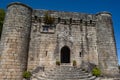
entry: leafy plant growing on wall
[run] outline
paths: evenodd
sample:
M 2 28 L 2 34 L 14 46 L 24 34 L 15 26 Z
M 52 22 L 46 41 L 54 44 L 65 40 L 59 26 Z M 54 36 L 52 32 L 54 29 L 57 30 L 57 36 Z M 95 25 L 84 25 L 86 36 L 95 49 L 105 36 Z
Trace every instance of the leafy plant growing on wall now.
M 48 25 L 50 25 L 54 24 L 54 17 L 50 16 L 47 11 L 44 16 L 44 23 Z
M 60 61 L 56 61 L 56 65 L 60 66 L 58 65 L 60 65 Z
M 77 64 L 76 60 L 73 60 L 73 66 L 76 66 Z
M 2 9 L 0 9 L 0 39 L 1 37 L 1 36 L 3 24 L 4 19 L 5 15 L 5 11 Z
M 23 78 L 28 79 L 33 75 L 28 71 L 24 71 L 26 72 L 23 72 Z
M 101 70 L 99 68 L 95 67 L 94 69 L 93 67 L 92 74 L 92 75 L 97 76 L 97 77 L 101 75 Z

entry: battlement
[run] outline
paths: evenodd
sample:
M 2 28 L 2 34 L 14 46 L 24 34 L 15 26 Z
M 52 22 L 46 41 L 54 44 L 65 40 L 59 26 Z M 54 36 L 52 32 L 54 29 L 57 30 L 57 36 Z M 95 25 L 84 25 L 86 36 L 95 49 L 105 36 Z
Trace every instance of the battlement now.
M 55 19 L 55 24 L 59 23 L 66 24 L 74 24 L 79 25 L 77 24 L 82 24 L 82 23 L 86 25 L 92 24 L 95 25 L 96 21 L 96 14 L 89 14 L 85 13 L 71 12 L 65 12 L 61 11 L 63 12 L 58 11 L 46 10 L 39 9 L 41 10 L 33 10 L 32 17 L 32 21 L 35 21 L 36 18 L 38 21 L 44 22 L 43 19 L 46 12 Z
M 96 13 L 96 14 L 83 13 L 75 12 L 71 12 L 57 11 L 51 10 L 37 9 L 33 9 L 29 6 L 25 4 L 18 2 L 12 2 L 14 3 L 10 3 L 7 7 L 7 8 L 13 5 L 19 5 L 24 6 L 30 9 L 31 11 L 32 9 L 32 21 L 36 20 L 35 19 L 36 17 L 38 21 L 42 21 L 43 23 L 43 18 L 46 12 L 49 12 L 47 13 L 55 19 L 55 23 L 58 23 L 58 19 L 61 19 L 60 23 L 61 21 L 61 23 L 65 23 L 69 24 L 70 23 L 70 19 L 73 24 L 79 24 L 80 23 L 89 24 L 87 25 L 91 24 L 95 24 L 97 20 L 97 16 L 100 15 L 111 16 L 113 15 L 109 12 L 105 11 Z
M 60 11 L 62 12 L 58 11 L 46 10 L 33 10 L 33 16 L 42 17 L 44 17 L 45 12 L 47 12 L 52 16 L 55 18 L 61 17 L 59 18 L 64 19 L 68 19 L 72 18 L 74 20 L 82 20 L 80 19 L 85 20 L 94 20 L 92 21 L 96 20 L 96 15 L 94 14 L 81 13 L 75 12 L 66 12 Z

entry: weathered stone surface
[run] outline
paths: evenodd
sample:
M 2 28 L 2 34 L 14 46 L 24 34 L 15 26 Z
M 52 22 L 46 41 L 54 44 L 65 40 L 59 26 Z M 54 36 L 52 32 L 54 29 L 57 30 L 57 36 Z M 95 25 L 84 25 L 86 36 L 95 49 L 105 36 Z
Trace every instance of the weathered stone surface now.
M 0 68 L 2 73 L 0 73 L 0 76 L 3 75 L 5 76 L 0 77 L 0 80 L 21 80 L 22 78 L 22 73 L 27 67 L 27 61 L 28 49 L 29 39 L 31 24 L 31 15 L 32 9 L 29 8 L 29 7 L 22 5 L 20 4 L 22 3 L 12 3 L 14 4 L 10 4 L 8 7 L 5 19 L 3 27 L 3 29 L 1 41 L 1 45 L 0 47 L 1 51 L 0 52 L 1 58 L 0 62 L 1 60 Z
M 108 74 L 113 76 L 114 75 L 118 74 L 118 70 L 117 66 L 118 68 L 117 61 L 116 46 L 115 41 L 113 29 L 111 14 L 107 13 L 99 13 L 99 15 L 97 15 L 97 21 L 98 19 L 96 27 L 97 35 L 96 33 L 97 37 L 97 50 L 99 57 L 98 55 L 99 59 L 99 65 L 102 70 L 104 74 Z
M 52 70 L 57 67 L 56 66 L 56 61 L 60 61 L 61 65 L 66 65 L 73 66 L 73 61 L 76 61 L 77 65 L 75 66 L 84 68 L 90 71 L 91 67 L 96 65 L 101 69 L 103 74 L 113 76 L 118 74 L 116 47 L 115 43 L 114 36 L 112 21 L 111 14 L 107 12 L 103 12 L 96 14 L 77 13 L 67 12 L 63 12 L 44 10 L 33 10 L 29 7 L 23 4 L 19 3 L 13 3 L 8 6 L 3 29 L 2 36 L 0 43 L 0 76 L 1 80 L 22 80 L 22 74 L 26 69 L 34 74 L 38 69 L 38 73 L 41 69 L 45 75 L 44 71 L 48 71 Z M 50 25 L 51 24 L 45 24 L 44 21 L 44 16 L 47 11 L 54 19 L 54 24 Z

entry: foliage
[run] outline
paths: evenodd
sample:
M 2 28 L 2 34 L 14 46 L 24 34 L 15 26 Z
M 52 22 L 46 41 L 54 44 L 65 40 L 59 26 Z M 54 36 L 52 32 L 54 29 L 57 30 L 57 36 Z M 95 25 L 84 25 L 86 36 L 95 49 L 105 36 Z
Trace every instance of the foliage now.
M 56 65 L 60 65 L 60 61 L 56 61 Z
M 4 18 L 5 16 L 5 11 L 2 9 L 0 9 L 0 38 L 1 36 L 2 30 Z
M 76 66 L 77 64 L 76 60 L 73 60 L 73 66 Z
M 54 18 L 49 15 L 47 11 L 44 16 L 44 23 L 46 24 L 50 24 L 50 25 L 54 23 Z
M 28 71 L 24 71 L 26 72 L 23 72 L 23 77 L 27 79 L 28 78 L 30 78 L 32 74 Z
M 93 67 L 92 74 L 92 75 L 97 76 L 97 77 L 101 75 L 101 70 L 99 68 L 95 67 L 94 69 Z

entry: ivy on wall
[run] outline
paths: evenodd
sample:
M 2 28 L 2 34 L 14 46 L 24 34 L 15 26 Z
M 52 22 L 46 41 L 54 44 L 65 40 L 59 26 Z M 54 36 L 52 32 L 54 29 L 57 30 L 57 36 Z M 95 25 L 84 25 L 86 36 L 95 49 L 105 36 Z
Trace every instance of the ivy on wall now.
M 0 39 L 1 37 L 2 30 L 4 19 L 5 15 L 5 11 L 2 9 L 0 9 Z

